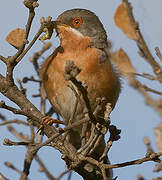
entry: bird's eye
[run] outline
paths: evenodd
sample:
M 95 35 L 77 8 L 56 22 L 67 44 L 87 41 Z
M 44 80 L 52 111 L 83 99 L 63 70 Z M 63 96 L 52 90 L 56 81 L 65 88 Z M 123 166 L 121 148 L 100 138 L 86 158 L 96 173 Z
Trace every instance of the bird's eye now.
M 82 21 L 83 23 L 82 18 L 78 17 L 76 18 L 74 18 L 72 22 L 72 23 L 74 26 L 75 27 L 79 27 L 82 23 Z

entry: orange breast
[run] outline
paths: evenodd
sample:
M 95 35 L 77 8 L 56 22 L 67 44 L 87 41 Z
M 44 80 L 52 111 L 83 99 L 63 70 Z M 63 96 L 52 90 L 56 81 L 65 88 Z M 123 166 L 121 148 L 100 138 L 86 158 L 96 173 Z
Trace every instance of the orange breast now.
M 75 51 L 71 51 L 65 50 L 64 53 L 58 53 L 56 57 L 52 61 L 46 71 L 47 77 L 44 81 L 44 85 L 48 98 L 56 111 L 62 115 L 65 119 L 69 119 L 74 107 L 75 102 L 76 98 L 74 94 L 71 89 L 67 86 L 69 82 L 65 81 L 63 74 L 65 69 L 65 64 L 67 60 L 73 60 L 76 65 L 81 68 L 81 72 L 77 78 L 81 81 L 85 81 L 88 86 L 88 93 L 91 104 L 94 110 L 96 103 L 96 98 L 101 97 L 105 97 L 107 102 L 111 103 L 113 109 L 118 98 L 120 90 L 120 83 L 118 77 L 108 59 L 104 64 L 99 64 L 99 60 L 100 52 L 96 48 L 92 48 L 88 47 L 88 48 L 75 49 Z M 76 115 L 81 113 L 83 109 L 81 103 L 77 110 Z M 43 66 L 44 69 L 46 69 L 49 60 L 48 58 Z

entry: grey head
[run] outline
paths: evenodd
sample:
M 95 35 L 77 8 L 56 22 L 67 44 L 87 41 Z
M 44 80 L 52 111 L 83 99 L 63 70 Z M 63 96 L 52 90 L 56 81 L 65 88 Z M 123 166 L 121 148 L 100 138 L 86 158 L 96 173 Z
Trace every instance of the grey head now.
M 82 35 L 87 36 L 92 38 L 92 46 L 97 47 L 95 48 L 102 49 L 107 48 L 108 44 L 107 43 L 107 37 L 106 32 L 102 24 L 97 16 L 92 12 L 88 10 L 84 9 L 72 9 L 64 12 L 60 15 L 58 17 L 56 21 L 57 21 L 66 25 L 70 26 L 70 27 L 75 29 L 81 33 Z

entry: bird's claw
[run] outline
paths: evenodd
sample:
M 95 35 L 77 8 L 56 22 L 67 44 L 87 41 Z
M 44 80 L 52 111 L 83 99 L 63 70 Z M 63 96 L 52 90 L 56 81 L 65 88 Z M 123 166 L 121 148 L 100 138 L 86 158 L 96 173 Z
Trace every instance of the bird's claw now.
M 37 131 L 38 134 L 39 132 L 42 136 L 44 128 L 44 124 L 46 124 L 50 126 L 53 126 L 51 125 L 55 123 L 56 124 L 64 124 L 63 121 L 51 118 L 52 117 L 46 116 L 42 118 L 42 122 L 39 127 Z

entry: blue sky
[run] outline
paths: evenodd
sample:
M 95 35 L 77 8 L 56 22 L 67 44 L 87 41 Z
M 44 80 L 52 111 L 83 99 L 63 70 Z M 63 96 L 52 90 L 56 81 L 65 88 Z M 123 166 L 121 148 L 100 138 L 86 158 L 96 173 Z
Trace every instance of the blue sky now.
M 153 129 L 157 126 L 160 121 L 160 117 L 149 107 L 145 105 L 143 99 L 139 93 L 127 85 L 127 81 L 123 80 L 123 89 L 116 107 L 111 116 L 112 123 L 122 130 L 120 140 L 114 143 L 109 155 L 112 163 L 118 163 L 143 157 L 146 151 L 146 147 L 143 143 L 143 137 L 147 135 L 150 139 L 155 150 L 157 151 Z M 52 16 L 54 19 L 65 10 L 75 8 L 86 8 L 96 13 L 102 22 L 108 34 L 108 38 L 112 41 L 113 51 L 122 48 L 127 52 L 131 59 L 133 64 L 140 73 L 145 72 L 152 73 L 150 66 L 141 58 L 137 55 L 138 49 L 134 41 L 127 38 L 125 36 L 114 24 L 113 20 L 114 12 L 120 1 L 108 0 L 97 1 L 91 0 L 84 0 L 80 1 L 74 0 L 65 1 L 65 0 L 54 1 L 48 0 L 44 1 L 40 0 L 39 2 L 40 6 L 36 10 L 36 15 L 32 27 L 32 31 L 29 38 L 31 40 L 33 36 L 37 31 L 39 27 L 41 17 Z M 136 19 L 140 24 L 140 28 L 149 47 L 155 57 L 154 49 L 158 45 L 162 52 L 162 16 L 161 12 L 162 2 L 161 0 L 152 1 L 144 0 L 131 0 L 133 6 Z M 14 54 L 16 50 L 5 41 L 5 38 L 10 31 L 16 28 L 24 28 L 27 17 L 27 10 L 23 5 L 23 0 L 6 0 L 1 2 L 0 11 L 0 20 L 1 24 L 0 33 L 0 55 L 6 56 Z M 4 161 L 10 161 L 22 170 L 23 165 L 23 161 L 25 154 L 25 147 L 7 147 L 2 145 L 3 139 L 6 137 L 12 140 L 16 140 L 13 136 L 8 133 L 6 127 L 0 127 L 0 171 L 10 179 L 15 180 L 19 179 L 17 173 L 7 168 L 3 164 Z M 154 166 L 154 162 L 148 162 L 141 165 L 122 168 L 114 170 L 114 175 L 118 177 L 119 180 L 135 180 L 138 173 L 141 173 L 147 179 L 151 179 L 155 176 L 162 176 L 162 174 L 154 174 L 152 171 Z M 56 176 L 65 168 L 65 164 L 60 158 L 60 154 L 59 152 L 48 147 L 44 147 L 39 152 L 40 156 L 52 173 Z M 30 62 L 29 63 L 29 58 L 34 52 L 39 50 L 42 46 L 41 42 L 37 41 L 35 45 L 24 58 L 15 70 L 14 77 L 20 79 L 24 76 L 36 75 Z M 45 175 L 38 172 L 39 167 L 35 161 L 33 161 L 30 176 L 29 174 L 30 179 L 46 179 Z M 28 88 L 28 97 L 39 109 L 39 100 L 31 98 L 31 95 L 38 92 L 37 86 L 30 83 L 24 86 Z M 0 109 L 10 120 L 17 117 L 7 111 Z M 51 40 L 54 48 L 58 46 L 58 40 L 53 36 Z M 4 74 L 5 70 L 4 64 L 0 62 L 0 73 Z M 162 88 L 156 83 L 150 83 L 147 81 L 142 81 L 148 83 L 154 87 L 159 87 L 159 91 Z M 7 103 L 12 105 L 13 103 L 6 99 L 0 93 L 0 100 L 4 99 Z M 72 180 L 79 180 L 82 178 L 74 174 Z M 44 56 L 48 56 L 52 50 L 49 50 Z M 18 132 L 23 128 L 17 125 Z M 23 129 L 24 132 L 28 132 L 28 130 Z M 21 115 L 19 118 L 23 118 Z

